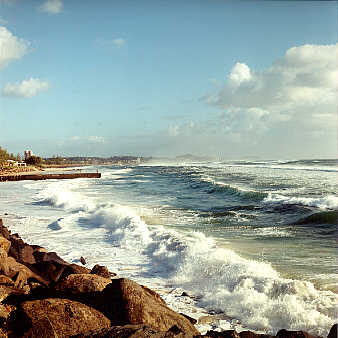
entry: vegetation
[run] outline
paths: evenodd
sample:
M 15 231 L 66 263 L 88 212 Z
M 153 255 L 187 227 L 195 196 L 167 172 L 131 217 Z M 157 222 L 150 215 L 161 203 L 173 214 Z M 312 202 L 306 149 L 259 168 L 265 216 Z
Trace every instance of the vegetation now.
M 7 150 L 0 147 L 0 165 L 4 163 L 5 161 L 10 160 L 17 160 L 17 156 L 16 158 L 12 153 L 10 155 L 7 151 Z
M 32 156 L 25 160 L 26 164 L 31 165 L 39 166 L 41 165 L 43 161 L 41 157 L 37 156 L 33 156 L 35 155 Z

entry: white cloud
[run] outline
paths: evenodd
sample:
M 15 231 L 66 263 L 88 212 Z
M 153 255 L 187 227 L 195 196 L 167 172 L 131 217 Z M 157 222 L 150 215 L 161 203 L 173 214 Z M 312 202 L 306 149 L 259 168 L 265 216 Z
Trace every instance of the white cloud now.
M 49 86 L 48 82 L 42 81 L 40 79 L 32 78 L 28 79 L 30 80 L 24 80 L 20 83 L 10 83 L 6 84 L 2 91 L 2 95 L 4 96 L 13 97 L 17 97 L 30 98 L 36 95 L 41 91 L 48 90 Z
M 239 85 L 244 82 L 249 81 L 250 81 L 251 77 L 251 73 L 250 69 L 246 64 L 242 63 L 236 63 L 236 64 L 233 68 L 229 77 L 231 82 L 235 85 Z
M 103 143 L 105 142 L 105 138 L 101 136 L 90 136 L 86 137 L 76 136 L 71 136 L 70 139 L 70 141 L 76 142 L 87 143 L 85 142 L 94 143 Z
M 41 6 L 41 10 L 48 13 L 53 14 L 57 14 L 63 11 L 63 1 L 61 0 L 48 0 Z
M 175 125 L 173 126 L 169 126 L 168 129 L 168 135 L 172 137 L 174 137 L 178 136 L 180 132 L 179 130 L 179 126 Z
M 112 41 L 113 45 L 114 45 L 119 48 L 123 46 L 126 42 L 125 40 L 121 38 L 116 38 L 118 39 L 113 39 Z
M 207 98 L 208 102 L 219 107 L 224 110 L 223 121 L 231 128 L 237 131 L 243 131 L 251 130 L 262 131 L 287 121 L 298 126 L 298 128 L 318 128 L 319 122 L 321 127 L 330 128 L 332 124 L 335 125 L 337 110 L 337 59 L 338 44 L 334 45 L 307 45 L 290 48 L 282 59 L 272 64 L 272 66 L 259 72 L 253 71 L 245 64 L 237 63 L 232 70 L 228 80 L 221 90 Z
M 29 44 L 26 40 L 20 39 L 16 37 L 9 31 L 4 27 L 0 25 L 0 68 L 6 67 L 11 61 L 19 59 L 28 52 L 28 48 Z

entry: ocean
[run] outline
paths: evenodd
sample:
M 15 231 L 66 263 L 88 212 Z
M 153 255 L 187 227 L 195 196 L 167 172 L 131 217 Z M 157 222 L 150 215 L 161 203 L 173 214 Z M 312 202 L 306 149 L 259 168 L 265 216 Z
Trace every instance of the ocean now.
M 305 330 L 310 333 L 325 336 L 337 318 L 338 291 L 337 256 L 338 160 L 252 161 L 254 160 L 182 163 L 147 163 L 136 166 L 103 166 L 86 168 L 102 172 L 102 179 L 87 179 L 7 182 L 0 184 L 0 216 L 13 232 L 18 232 L 25 241 L 43 246 L 70 262 L 79 263 L 81 255 L 86 259 L 88 268 L 97 264 L 105 265 L 113 272 L 146 285 L 160 293 L 170 307 L 196 318 L 205 316 L 196 327 L 203 332 L 209 329 L 246 329 L 274 334 L 280 329 Z

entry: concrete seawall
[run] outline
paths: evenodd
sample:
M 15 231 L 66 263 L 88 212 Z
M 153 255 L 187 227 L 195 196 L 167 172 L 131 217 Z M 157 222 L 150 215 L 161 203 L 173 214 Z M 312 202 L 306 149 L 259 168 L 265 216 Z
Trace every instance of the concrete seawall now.
M 25 174 L 16 175 L 0 176 L 0 182 L 3 181 L 12 181 L 31 180 L 36 180 L 57 179 L 65 179 L 86 178 L 99 178 L 101 177 L 101 173 L 72 173 L 70 174 L 29 174 L 25 175 Z

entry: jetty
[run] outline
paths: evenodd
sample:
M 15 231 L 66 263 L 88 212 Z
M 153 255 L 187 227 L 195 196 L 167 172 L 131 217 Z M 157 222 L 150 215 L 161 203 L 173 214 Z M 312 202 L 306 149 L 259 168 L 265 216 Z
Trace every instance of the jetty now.
M 37 180 L 58 179 L 66 179 L 87 178 L 101 178 L 101 173 L 62 173 L 58 174 L 15 174 L 0 176 L 0 182 L 12 181 L 33 180 Z

